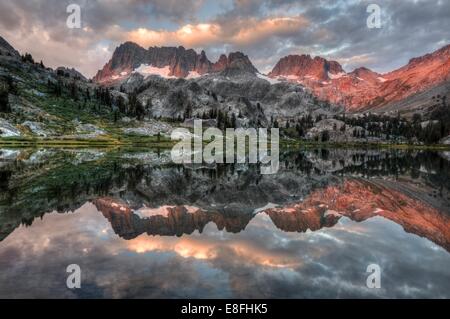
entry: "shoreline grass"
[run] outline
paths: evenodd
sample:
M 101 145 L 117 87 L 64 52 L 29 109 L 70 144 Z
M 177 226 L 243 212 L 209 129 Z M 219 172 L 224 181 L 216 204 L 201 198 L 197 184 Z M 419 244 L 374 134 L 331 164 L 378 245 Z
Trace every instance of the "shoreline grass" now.
M 0 138 L 0 147 L 4 146 L 13 147 L 53 147 L 82 148 L 90 147 L 107 148 L 121 147 L 125 146 L 169 148 L 174 146 L 177 142 L 165 137 L 147 136 L 126 136 L 110 137 L 106 136 L 102 137 L 88 139 L 64 137 L 58 138 L 13 137 L 9 138 Z M 450 151 L 450 145 L 437 144 L 433 145 L 402 144 L 374 143 L 346 142 L 348 143 L 322 142 L 295 140 L 290 140 L 282 139 L 280 142 L 280 149 L 290 148 L 340 148 L 379 149 L 402 149 L 423 150 L 446 151 Z

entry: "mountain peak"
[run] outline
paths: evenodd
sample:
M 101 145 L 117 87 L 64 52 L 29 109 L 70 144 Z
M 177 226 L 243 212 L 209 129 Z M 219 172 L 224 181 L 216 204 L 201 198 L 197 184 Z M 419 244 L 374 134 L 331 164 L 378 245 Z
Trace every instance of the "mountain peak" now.
M 242 73 L 255 74 L 259 72 L 253 65 L 248 56 L 238 51 L 236 52 L 229 53 L 228 58 L 226 55 L 222 54 L 217 62 L 213 66 L 213 71 L 220 72 L 227 76 L 240 75 Z
M 278 62 L 272 71 L 269 76 L 273 77 L 282 76 L 295 76 L 301 78 L 312 78 L 318 80 L 325 81 L 330 80 L 329 73 L 336 74 L 345 73 L 342 67 L 337 61 L 329 61 L 323 58 L 317 56 L 313 58 L 309 55 L 302 54 L 304 55 L 290 55 L 283 58 Z
M 368 81 L 380 81 L 378 80 L 382 77 L 381 76 L 380 74 L 369 69 L 365 67 L 361 67 L 357 68 L 349 74 L 360 79 Z
M 119 47 L 130 47 L 143 48 L 140 45 L 134 42 L 130 41 L 127 41 L 119 45 Z

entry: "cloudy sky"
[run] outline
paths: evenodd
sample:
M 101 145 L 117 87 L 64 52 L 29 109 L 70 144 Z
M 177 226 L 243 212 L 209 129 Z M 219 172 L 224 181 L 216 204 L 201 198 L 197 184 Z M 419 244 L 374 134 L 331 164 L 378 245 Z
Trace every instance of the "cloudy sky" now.
M 145 47 L 154 46 L 175 46 L 182 45 L 187 48 L 204 49 L 211 61 L 215 61 L 220 54 L 240 50 L 247 54 L 261 72 L 268 72 L 281 57 L 290 54 L 306 54 L 317 55 L 339 61 L 348 72 L 358 66 L 366 66 L 380 72 L 388 71 L 407 63 L 410 58 L 430 52 L 450 43 L 450 0 L 348 0 L 344 1 L 310 0 L 14 0 L 0 0 L 0 35 L 21 52 L 31 52 L 36 60 L 43 60 L 46 65 L 54 67 L 63 65 L 76 68 L 90 78 L 108 61 L 117 45 L 125 41 L 134 41 Z M 66 25 L 67 16 L 66 8 L 71 3 L 79 4 L 81 8 L 82 29 L 69 29 Z M 382 29 L 369 29 L 366 22 L 369 15 L 367 8 L 370 3 L 377 3 L 381 8 Z

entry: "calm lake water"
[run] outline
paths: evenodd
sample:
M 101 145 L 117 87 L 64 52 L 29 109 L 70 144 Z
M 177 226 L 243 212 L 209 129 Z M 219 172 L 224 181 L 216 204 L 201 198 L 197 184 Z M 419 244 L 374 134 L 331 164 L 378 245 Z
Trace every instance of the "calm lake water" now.
M 104 150 L 4 149 L 0 150 L 0 298 L 340 298 L 450 298 L 450 153 L 418 151 L 358 150 L 300 150 L 281 152 L 281 170 L 276 175 L 261 175 L 256 165 L 201 165 L 185 166 L 171 164 L 169 152 L 161 150 Z M 67 267 L 70 263 L 81 266 L 81 288 L 72 290 L 66 287 Z M 375 263 L 381 268 L 381 289 L 371 289 L 366 286 L 367 266 Z

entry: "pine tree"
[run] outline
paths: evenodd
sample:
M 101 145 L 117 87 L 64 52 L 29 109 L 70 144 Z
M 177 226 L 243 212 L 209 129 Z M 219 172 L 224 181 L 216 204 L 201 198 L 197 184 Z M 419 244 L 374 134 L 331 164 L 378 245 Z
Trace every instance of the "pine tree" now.
M 275 118 L 275 121 L 273 123 L 273 127 L 275 128 L 279 128 L 279 124 L 277 120 Z
M 236 129 L 237 125 L 236 121 L 236 117 L 234 113 L 232 113 L 231 120 L 231 127 L 235 129 Z
M 296 130 L 298 134 L 299 137 L 303 137 L 304 135 L 304 131 L 301 125 L 299 124 L 296 125 Z
M 136 92 L 135 94 L 134 92 L 129 95 L 128 110 L 128 115 L 133 116 L 137 115 L 136 114 L 136 110 L 137 100 Z
M 120 94 L 117 99 L 117 106 L 119 110 L 120 113 L 124 113 L 126 112 L 125 101 L 124 99 Z
M 22 61 L 26 63 L 29 63 L 34 64 L 35 62 L 31 54 L 27 53 L 26 52 L 24 56 L 22 56 Z
M 6 78 L 6 86 L 8 93 L 14 95 L 18 95 L 18 89 L 16 84 L 13 79 L 11 75 L 7 75 Z
M 138 120 L 141 120 L 145 114 L 145 110 L 142 104 L 139 100 L 137 100 L 136 107 L 136 115 Z
M 192 114 L 193 110 L 192 109 L 192 105 L 189 103 L 188 103 L 185 108 L 184 118 L 192 118 Z
M 330 139 L 330 135 L 328 131 L 329 130 L 326 130 L 322 132 L 321 141 L 324 142 L 328 142 Z
M 9 102 L 9 95 L 7 85 L 0 82 L 0 112 L 8 113 L 12 111 L 11 110 Z
M 75 82 L 72 82 L 70 85 L 70 96 L 74 101 L 78 101 L 78 88 Z

